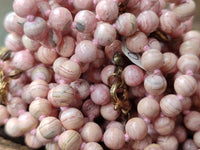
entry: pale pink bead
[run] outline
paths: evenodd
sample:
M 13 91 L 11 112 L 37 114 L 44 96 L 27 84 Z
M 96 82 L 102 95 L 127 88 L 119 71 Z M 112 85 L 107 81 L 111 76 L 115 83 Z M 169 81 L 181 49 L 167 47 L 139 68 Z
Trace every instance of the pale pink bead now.
M 141 11 L 150 10 L 151 10 L 158 14 L 160 12 L 161 8 L 160 9 L 160 4 L 159 0 L 141 0 L 140 5 L 140 7 Z
M 40 0 L 42 1 L 38 1 L 37 4 L 38 10 L 43 18 L 45 18 L 45 20 L 48 19 L 51 9 L 50 4 L 49 5 L 48 1 L 46 1 Z
M 61 150 L 57 142 L 49 142 L 51 143 L 47 143 L 45 146 L 46 150 Z
M 75 97 L 75 91 L 70 85 L 66 84 L 59 84 L 59 85 L 51 89 L 48 93 L 48 99 L 54 107 L 65 107 L 70 105 L 73 101 Z
M 78 43 L 84 40 L 92 40 L 93 38 L 92 34 L 90 33 L 77 32 L 76 37 L 77 42 L 76 40 L 77 44 Z
M 86 73 L 86 78 L 84 79 L 86 79 L 90 82 L 96 83 L 100 83 L 101 81 L 101 68 L 89 68 Z
M 140 5 L 140 0 L 129 0 L 127 4 L 128 9 L 129 8 L 132 8 L 133 7 L 139 3 Z
M 116 18 L 117 20 L 119 9 L 118 11 L 118 7 L 117 3 L 112 0 L 101 0 L 96 6 L 96 10 L 95 8 L 96 13 L 100 20 L 107 22 L 111 22 L 115 20 Z
M 194 77 L 193 77 L 189 75 L 183 75 L 179 76 L 179 77 L 175 79 L 174 84 L 174 88 L 177 94 L 188 97 L 189 96 L 193 95 L 197 88 L 197 82 Z
M 196 131 L 198 132 L 195 132 L 193 136 L 193 140 L 197 147 L 200 147 L 200 137 L 199 139 L 200 135 L 200 131 Z
M 136 17 L 131 13 L 124 13 L 120 15 L 116 21 L 116 28 L 119 34 L 123 36 L 130 36 L 135 33 L 137 28 L 137 24 Z
M 132 52 L 137 53 L 143 52 L 143 50 L 144 46 L 148 44 L 148 40 L 146 35 L 142 32 L 139 32 L 139 31 L 135 33 L 127 38 L 126 41 L 127 48 Z
M 33 81 L 32 81 L 29 86 L 30 90 L 30 93 L 33 99 L 37 97 L 44 98 L 46 98 L 49 90 L 49 87 L 47 82 L 43 80 L 38 79 Z
M 48 32 L 46 36 L 41 42 L 40 40 L 41 45 L 43 45 L 45 47 L 50 49 L 57 48 L 57 46 L 59 46 L 62 40 L 62 34 L 61 32 L 51 28 L 48 30 Z
M 160 8 L 161 10 L 165 8 L 166 8 L 166 0 L 159 0 L 160 4 Z
M 143 32 L 147 34 L 148 34 L 155 31 L 157 28 L 159 24 L 159 19 L 157 15 L 154 11 L 150 10 L 146 11 L 143 11 L 142 14 L 141 12 L 137 18 L 137 20 L 138 28 Z
M 129 97 L 131 98 L 138 97 L 142 97 L 140 98 L 145 97 L 146 91 L 143 84 L 141 84 L 135 87 L 129 87 Z
M 6 121 L 9 117 L 9 113 L 7 109 L 4 105 L 0 105 L 0 115 L 1 113 L 0 120 L 0 126 L 4 125 L 6 122 Z
M 144 150 L 144 148 L 148 146 L 148 145 L 152 143 L 152 140 L 150 136 L 148 135 L 142 140 L 138 140 L 134 141 L 136 140 L 131 140 L 130 144 L 132 149 L 143 150 Z
M 184 117 L 184 124 L 186 127 L 188 129 L 192 131 L 198 131 L 200 128 L 200 113 L 197 111 L 192 111 Z
M 29 106 L 29 111 L 31 114 L 33 116 L 39 120 L 40 117 L 43 116 L 49 116 L 52 112 L 52 107 L 50 103 L 47 99 L 43 99 L 39 98 L 40 99 L 35 99 Z
M 109 88 L 105 85 L 101 83 L 99 84 L 95 84 L 90 86 L 91 95 L 90 93 L 91 100 L 96 104 L 99 105 L 104 105 L 110 102 L 110 93 Z
M 150 49 L 146 51 L 142 54 L 141 61 L 142 66 L 146 69 L 144 70 L 151 71 L 155 71 L 153 70 L 158 69 L 162 67 L 163 63 L 163 56 L 161 52 L 159 50 L 155 49 Z M 155 59 L 152 59 L 153 58 Z
M 58 8 L 53 9 L 50 14 L 49 17 L 48 24 L 49 22 L 50 27 L 54 28 L 55 30 L 62 31 L 69 30 L 67 29 L 71 27 L 72 20 L 73 20 L 71 12 L 66 8 L 62 7 L 58 7 Z
M 190 97 L 184 97 L 184 98 L 182 101 L 181 99 L 182 109 L 184 112 L 186 110 L 187 111 L 188 109 L 189 111 L 192 105 L 192 101 Z M 195 105 L 195 104 L 194 103 L 194 105 Z
M 39 128 L 37 128 L 36 131 L 36 137 L 39 141 L 43 143 L 43 145 L 44 145 L 52 141 L 52 139 L 47 139 L 42 136 L 39 130 Z
M 174 131 L 175 125 L 175 121 L 168 117 L 158 117 L 157 119 L 156 117 L 156 121 L 155 119 L 153 123 L 154 128 L 157 132 L 158 133 L 161 135 L 167 135 L 171 133 L 172 133 L 173 129 Z
M 160 104 L 160 105 L 162 113 L 168 117 L 176 117 L 182 110 L 182 105 L 180 101 L 177 96 L 173 94 L 170 94 L 165 96 L 161 99 Z
M 129 2 L 128 0 L 127 7 L 127 11 L 135 15 L 136 16 L 138 16 L 141 12 L 140 6 L 141 2 L 141 0 L 130 0 Z
M 151 74 L 147 76 L 144 81 L 144 87 L 147 92 L 152 95 L 159 95 L 163 93 L 166 89 L 167 85 L 167 81 L 166 80 L 162 75 Z
M 179 23 L 177 20 L 175 15 L 174 12 L 166 10 L 165 13 L 164 11 L 160 17 L 160 26 L 161 30 L 165 32 L 166 33 L 171 33 L 178 27 Z
M 85 63 L 90 63 L 94 61 L 95 60 L 96 60 L 97 53 L 97 49 L 95 45 L 91 42 L 93 41 L 85 40 L 83 41 L 82 41 L 79 43 L 77 45 L 75 49 L 75 54 L 80 62 Z
M 14 51 L 18 51 L 23 49 L 24 47 L 22 41 L 22 39 L 20 35 L 13 33 L 11 33 L 7 35 L 5 39 L 5 45 L 7 49 Z
M 7 105 L 7 109 L 10 115 L 14 117 L 16 117 L 20 115 L 19 112 L 22 111 L 26 111 L 27 107 L 27 105 L 24 101 L 24 100 L 19 97 L 12 97 L 8 104 Z
M 36 0 L 28 0 L 30 1 L 24 0 L 15 0 L 13 4 L 13 8 L 16 14 L 21 17 L 25 17 L 24 18 L 28 16 L 29 15 L 35 15 L 37 11 L 37 5 L 35 1 Z
M 89 99 L 85 101 L 84 102 L 82 106 L 82 111 L 85 116 L 89 117 L 89 119 L 93 119 L 99 116 L 100 114 L 100 106 L 94 103 L 92 100 Z
M 93 0 L 83 0 L 85 1 L 79 0 L 73 0 L 73 5 L 76 10 L 91 10 L 93 7 Z
M 159 136 L 157 140 L 157 142 L 163 149 L 164 150 L 170 150 L 168 149 L 173 150 L 177 150 L 178 148 L 178 143 L 179 145 L 178 141 L 175 136 L 171 135 L 166 135 L 168 136 Z
M 32 135 L 31 133 L 27 133 L 25 136 L 25 141 L 26 145 L 27 145 L 31 148 L 37 149 L 43 146 L 43 143 L 40 141 L 39 140 L 36 136 L 37 135 Z
M 95 15 L 92 11 L 87 10 L 84 10 L 80 11 L 76 14 L 74 18 L 74 22 L 76 23 L 76 29 L 80 32 L 89 33 L 94 31 L 96 27 L 97 23 L 97 21 Z
M 37 66 L 32 72 L 31 77 L 32 81 L 38 79 L 44 80 L 45 81 L 49 83 L 51 80 L 53 75 L 51 74 L 53 73 L 51 69 L 43 66 Z
M 70 82 L 72 82 L 76 80 L 80 77 L 81 73 L 81 69 L 78 63 L 74 62 L 70 60 L 63 62 L 58 69 L 58 71 L 59 75 L 63 76 L 65 78 Z
M 178 59 L 176 55 L 174 53 L 170 52 L 167 52 L 163 54 L 163 64 L 161 68 L 160 68 L 163 72 L 168 73 L 173 73 L 177 71 L 177 63 Z
M 159 144 L 150 144 L 143 150 L 163 150 Z
M 161 46 L 160 42 L 156 39 L 154 38 L 149 38 L 148 41 L 148 45 L 150 49 L 156 49 L 161 51 Z
M 18 118 L 12 117 L 13 118 L 9 118 L 9 119 L 6 124 L 5 123 L 4 129 L 6 133 L 6 134 L 12 137 L 19 137 L 23 135 L 24 133 L 20 128 Z
M 129 65 L 125 67 L 122 73 L 122 75 L 126 84 L 129 86 L 137 86 L 143 82 L 144 78 L 144 74 L 142 70 L 142 69 L 135 65 Z
M 120 111 L 118 110 L 114 110 L 114 106 L 112 102 L 109 103 L 105 105 L 102 105 L 100 109 L 101 116 L 106 120 L 112 121 L 115 120 L 119 117 L 120 113 Z
M 60 120 L 65 129 L 69 130 L 74 129 L 78 129 L 83 125 L 84 121 L 83 118 L 84 120 L 83 116 L 84 117 L 81 111 L 75 108 L 69 108 L 67 109 L 61 113 Z
M 56 136 L 61 133 L 62 129 L 62 125 L 60 121 L 57 118 L 53 117 L 47 117 L 43 119 L 40 123 L 38 127 L 38 129 L 42 136 L 47 139 L 51 139 L 55 137 Z
M 22 96 L 22 99 L 26 102 L 24 103 L 30 104 L 33 100 L 31 96 L 30 91 L 29 84 L 25 85 L 22 89 L 21 98 Z
M 123 131 L 118 128 L 108 128 L 104 133 L 103 137 L 104 143 L 108 148 L 113 149 L 121 149 L 125 143 L 125 137 Z M 114 137 L 116 138 L 113 138 Z
M 181 55 L 188 54 L 193 54 L 197 56 L 199 56 L 200 52 L 200 46 L 196 41 L 192 40 L 186 40 L 188 41 L 184 41 L 180 46 L 179 52 Z
M 112 60 L 112 58 L 115 52 L 117 51 L 121 51 L 122 43 L 122 42 L 118 40 L 114 40 L 111 44 L 105 47 L 105 51 L 104 49 L 106 55 L 109 60 Z
M 34 20 L 30 22 L 28 21 L 24 24 L 23 28 L 24 34 L 28 37 L 33 40 L 37 40 L 39 41 L 44 39 L 48 33 L 48 29 L 46 21 L 43 18 L 39 17 L 35 17 L 35 19 Z
M 74 107 L 80 109 L 81 109 L 83 102 L 84 101 L 80 100 L 74 99 L 72 103 L 71 102 L 70 107 Z
M 31 131 L 31 130 L 36 128 L 38 124 L 38 120 L 32 116 L 30 112 L 26 112 L 22 114 L 21 114 L 18 118 L 20 130 L 24 132 L 25 133 Z
M 64 37 L 63 37 L 62 41 L 58 48 L 56 48 L 57 53 L 61 56 L 64 57 L 69 57 L 73 55 L 75 47 L 75 40 L 70 36 L 66 36 Z
M 56 73 L 58 73 L 59 66 L 64 62 L 68 60 L 67 58 L 63 57 L 59 57 L 54 61 L 53 66 L 53 71 Z
M 23 24 L 25 21 L 25 19 L 18 16 L 17 16 L 15 12 L 11 12 L 9 13 L 5 16 L 4 23 L 3 22 L 4 26 L 4 27 L 7 31 L 11 33 L 12 32 L 16 33 L 20 35 L 24 34 L 23 33 Z
M 22 36 L 22 41 L 25 48 L 31 51 L 37 51 L 40 46 L 40 43 L 31 39 L 25 35 Z
M 99 142 L 101 139 L 103 134 L 101 128 L 97 123 L 93 122 L 89 122 L 85 124 L 81 129 L 81 130 L 80 134 L 83 140 L 87 142 Z
M 84 146 L 83 150 L 103 150 L 103 147 L 99 144 L 95 142 L 89 142 Z
M 115 121 L 111 121 L 107 124 L 106 129 L 107 130 L 109 128 L 118 128 L 124 132 L 125 132 L 125 128 L 123 124 L 121 122 Z
M 160 111 L 160 107 L 158 102 L 154 99 L 149 97 L 144 97 L 146 98 L 141 99 L 138 104 L 137 107 L 138 112 L 142 117 L 150 119 L 153 119 L 158 116 L 158 115 Z
M 136 117 L 129 119 L 125 126 L 126 133 L 127 133 L 132 140 L 140 140 L 144 139 L 147 134 L 147 130 L 148 130 L 147 126 L 143 119 Z
M 183 150 L 197 150 L 197 147 L 192 139 L 187 139 L 183 144 Z
M 199 65 L 200 62 L 198 57 L 192 54 L 185 54 L 180 57 L 179 58 L 177 64 L 177 66 L 179 70 L 180 71 L 185 74 L 188 72 L 186 71 L 191 71 L 193 73 L 199 72 L 198 71 L 200 67 L 200 63 Z
M 89 96 L 90 92 L 90 86 L 88 82 L 89 81 L 87 81 L 83 79 L 78 79 L 78 80 L 71 82 L 70 85 L 75 91 L 75 95 L 76 99 L 81 100 L 83 100 Z
M 64 131 L 60 136 L 58 142 L 59 147 L 63 150 L 79 150 L 80 146 L 81 146 L 82 140 L 80 135 L 77 131 L 73 130 L 66 130 L 68 131 Z
M 177 139 L 179 143 L 181 143 L 185 141 L 187 137 L 187 133 L 185 128 L 182 126 L 180 125 L 176 127 L 174 131 L 174 134 Z
M 190 40 L 192 40 L 198 43 L 199 45 L 200 43 L 200 38 L 199 40 L 200 36 L 200 33 L 198 31 L 192 30 L 190 31 L 189 31 L 183 35 L 183 40 L 184 42 Z
M 187 0 L 186 2 L 178 4 L 179 5 L 175 5 L 175 6 L 172 11 L 173 11 L 176 16 L 177 20 L 182 21 L 184 21 L 188 19 L 195 14 L 195 10 L 196 8 L 195 2 L 192 0 Z
M 96 52 L 97 56 L 96 54 L 96 60 L 91 63 L 91 67 L 98 68 L 99 68 L 105 64 L 106 63 L 105 60 L 106 60 L 104 51 L 100 49 L 97 49 L 97 54 Z
M 98 23 L 98 24 L 94 32 L 94 40 L 96 40 L 97 44 L 103 46 L 107 46 L 111 44 L 116 38 L 117 34 L 116 36 L 116 31 L 114 27 L 111 24 L 103 22 L 102 22 Z

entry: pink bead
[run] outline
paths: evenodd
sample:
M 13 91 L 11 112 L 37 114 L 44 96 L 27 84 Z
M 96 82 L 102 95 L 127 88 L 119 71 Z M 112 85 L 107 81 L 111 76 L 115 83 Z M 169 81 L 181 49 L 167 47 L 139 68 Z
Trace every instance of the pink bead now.
M 198 131 L 200 128 L 200 118 L 199 120 L 200 116 L 200 113 L 197 111 L 192 111 L 184 117 L 184 124 L 186 127 L 188 129 L 192 131 Z
M 160 42 L 156 39 L 154 38 L 149 38 L 148 41 L 148 45 L 150 49 L 156 49 L 161 51 L 161 46 Z
M 11 33 L 7 35 L 5 39 L 5 45 L 7 49 L 14 51 L 18 51 L 23 49 L 24 47 L 22 41 L 21 36 L 14 33 Z
M 143 150 L 163 150 L 159 144 L 150 144 Z
M 40 117 L 43 116 L 49 116 L 52 112 L 52 107 L 50 103 L 47 99 L 43 99 L 39 98 L 40 99 L 35 99 L 29 106 L 29 111 L 31 114 L 33 116 L 39 120 Z
M 51 139 L 53 138 L 62 132 L 62 125 L 60 121 L 57 118 L 53 117 L 47 117 L 43 119 L 40 123 L 38 127 L 38 130 L 43 137 L 47 139 Z
M 181 55 L 188 54 L 193 54 L 197 56 L 199 56 L 200 52 L 199 50 L 200 46 L 196 41 L 192 40 L 186 40 L 188 41 L 184 41 L 180 46 L 180 47 L 179 51 Z
M 97 54 L 97 49 L 94 44 L 91 41 L 87 40 L 83 40 L 85 41 L 81 41 L 80 44 L 79 42 L 75 49 L 75 54 L 79 60 L 80 62 L 85 63 L 89 63 L 93 62 L 96 58 Z
M 30 91 L 29 84 L 25 85 L 22 89 L 22 91 L 21 96 L 25 103 L 30 104 L 33 100 L 31 96 Z
M 110 121 L 106 127 L 106 131 L 108 128 L 117 128 L 123 131 L 124 132 L 125 132 L 125 128 L 123 124 L 121 122 L 115 121 Z
M 23 114 L 19 116 L 18 120 L 19 122 L 20 130 L 24 132 L 24 133 L 29 132 L 33 129 L 34 129 L 36 128 L 38 124 L 38 120 L 32 116 L 30 112 L 27 112 L 23 113 Z
M 39 141 L 43 143 L 43 145 L 44 145 L 52 141 L 52 139 L 47 139 L 42 136 L 39 130 L 39 128 L 37 128 L 36 131 L 36 137 Z
M 177 66 L 180 71 L 185 74 L 188 72 L 186 71 L 191 71 L 193 73 L 199 72 L 198 71 L 200 67 L 199 62 L 200 64 L 199 58 L 196 56 L 192 54 L 185 54 L 183 55 L 178 59 Z
M 122 42 L 118 40 L 114 40 L 111 44 L 105 47 L 105 51 L 104 49 L 106 55 L 109 60 L 112 60 L 112 58 L 115 52 L 117 51 L 121 51 Z
M 120 113 L 120 111 L 118 110 L 114 110 L 114 106 L 112 102 L 109 103 L 105 105 L 102 105 L 100 109 L 101 116 L 106 120 L 112 121 L 115 120 L 119 117 Z
M 184 112 L 186 110 L 187 111 L 188 109 L 189 111 L 192 105 L 192 101 L 190 97 L 184 97 L 184 98 L 182 101 L 181 99 L 182 109 Z M 194 103 L 194 105 L 195 105 L 195 104 Z
M 179 145 L 178 141 L 175 136 L 171 135 L 167 135 L 169 136 L 159 136 L 157 140 L 157 142 L 163 149 L 164 150 L 169 150 L 167 149 L 173 150 L 177 150 L 178 148 L 178 143 Z
M 170 52 L 167 52 L 163 54 L 163 60 L 164 62 L 161 68 L 162 71 L 166 73 L 173 73 L 177 71 L 177 63 L 178 59 L 176 55 L 174 53 Z
M 138 28 L 143 32 L 147 34 L 148 34 L 155 31 L 157 28 L 159 24 L 159 19 L 157 15 L 154 11 L 149 10 L 147 11 L 143 11 L 142 14 L 141 12 L 137 18 Z
M 51 8 L 49 3 L 47 2 L 49 1 L 45 1 L 41 0 L 43 1 L 38 1 L 37 4 L 38 10 L 41 14 L 42 17 L 46 20 L 47 20 L 51 11 Z
M 7 109 L 10 115 L 14 117 L 18 117 L 20 115 L 19 113 L 21 110 L 24 111 L 22 110 L 26 111 L 27 107 L 26 103 L 19 97 L 13 97 L 9 103 L 7 105 Z M 14 108 L 16 109 L 13 109 Z
M 93 149 L 98 150 L 103 150 L 103 147 L 99 144 L 95 142 L 89 142 L 84 146 L 83 150 L 95 150 Z
M 69 108 L 67 109 L 61 113 L 60 120 L 65 129 L 69 130 L 74 129 L 78 129 L 82 126 L 84 122 L 83 122 L 84 120 L 83 115 L 81 111 L 75 108 Z
M 90 93 L 91 99 L 95 104 L 100 105 L 104 105 L 110 102 L 110 95 L 109 91 L 110 92 L 108 87 L 106 85 L 102 84 L 95 84 L 93 85 L 90 86 L 91 95 Z
M 89 33 L 94 31 L 96 27 L 97 23 L 97 21 L 95 15 L 92 11 L 84 10 L 80 11 L 79 11 L 76 15 L 74 19 L 74 21 L 76 24 L 76 29 L 80 32 Z
M 64 131 L 60 136 L 58 142 L 59 147 L 63 150 L 79 150 L 80 146 L 81 146 L 82 140 L 80 135 L 77 131 L 73 130 L 66 130 L 68 131 Z
M 31 51 L 37 51 L 40 46 L 40 43 L 31 39 L 25 35 L 23 35 L 22 38 L 22 42 L 25 48 Z
M 197 150 L 197 147 L 192 139 L 187 139 L 183 144 L 183 150 Z
M 99 49 L 97 49 L 96 56 L 96 60 L 91 63 L 91 67 L 98 68 L 99 68 L 105 64 L 105 54 L 103 50 Z
M 148 135 L 142 140 L 135 140 L 137 141 L 132 140 L 130 143 L 132 149 L 137 149 L 141 150 L 145 148 L 150 144 L 152 143 L 152 140 L 150 136 Z
M 93 38 L 91 33 L 89 33 L 77 32 L 76 37 L 77 43 L 78 43 L 84 40 L 92 40 Z
M 165 96 L 161 99 L 160 104 L 160 105 L 162 113 L 168 117 L 176 117 L 182 110 L 182 105 L 180 101 L 176 95 L 170 94 Z
M 200 140 L 199 135 L 200 137 L 200 132 L 199 131 L 195 132 L 195 134 L 193 135 L 193 139 L 194 143 L 198 146 L 196 147 L 200 147 Z
M 70 86 L 75 90 L 75 95 L 76 99 L 80 100 L 84 100 L 85 99 L 89 96 L 90 92 L 89 87 L 90 86 L 88 82 L 89 81 L 87 81 L 83 79 L 78 79 L 78 80 L 71 82 Z
M 109 65 L 105 67 L 104 67 L 101 72 L 101 79 L 104 84 L 108 85 L 108 81 L 107 81 L 109 77 L 113 72 L 114 74 L 115 66 L 113 65 Z
M 70 107 L 74 107 L 80 109 L 82 107 L 83 101 L 75 99 L 74 99 L 72 103 L 71 102 Z
M 185 128 L 184 127 L 179 125 L 179 126 L 176 127 L 174 131 L 175 133 L 174 134 L 177 139 L 179 143 L 181 143 L 185 141 L 187 137 L 187 133 Z
M 59 31 L 64 31 L 69 29 L 67 28 L 70 28 L 72 21 L 72 15 L 70 11 L 66 8 L 62 7 L 58 7 L 58 8 L 53 9 L 50 14 L 49 17 L 49 18 L 48 22 L 51 27 Z
M 141 99 L 138 104 L 137 107 L 138 112 L 142 117 L 150 119 L 153 119 L 158 116 L 158 115 L 160 111 L 160 107 L 158 102 L 154 99 L 149 97 L 144 97 L 146 98 Z
M 103 136 L 104 143 L 108 148 L 113 149 L 121 149 L 125 143 L 125 137 L 123 131 L 119 130 L 121 129 L 115 128 L 108 128 L 105 132 Z M 116 138 L 113 138 L 114 137 Z
M 29 15 L 35 15 L 37 11 L 37 5 L 35 1 L 36 0 L 28 0 L 30 1 L 24 0 L 15 0 L 13 4 L 13 8 L 16 14 L 21 17 L 25 17 L 24 18 L 28 16 Z
M 163 56 L 161 52 L 159 50 L 155 49 L 151 49 L 146 51 L 142 54 L 141 61 L 142 66 L 146 69 L 144 70 L 150 71 L 154 71 L 152 70 L 159 69 L 161 66 L 162 68 L 163 62 Z M 153 58 L 155 59 L 152 59 Z
M 70 36 L 66 36 L 64 37 L 63 37 L 62 41 L 58 48 L 56 48 L 57 53 L 61 56 L 64 57 L 69 57 L 73 55 L 75 47 L 75 40 Z
M 129 65 L 125 67 L 122 73 L 123 79 L 124 77 L 125 83 L 129 86 L 137 86 L 143 82 L 144 78 L 144 74 L 142 70 L 142 69 L 135 65 Z
M 143 119 L 136 117 L 129 119 L 125 126 L 126 133 L 128 134 L 131 139 L 136 140 L 140 140 L 144 139 L 147 134 L 147 126 L 145 122 L 144 123 Z
M 175 15 L 174 12 L 166 10 L 165 13 L 164 11 L 160 17 L 160 28 L 166 33 L 171 33 L 178 27 L 179 23 L 177 20 Z
M 160 9 L 160 4 L 159 0 L 141 0 L 140 5 L 140 7 L 141 11 L 150 10 L 151 10 L 158 14 L 159 13 L 161 8 Z
M 58 57 L 53 63 L 53 71 L 56 73 L 58 73 L 59 68 L 62 63 L 68 60 L 67 58 L 63 57 Z
M 9 32 L 13 32 L 18 34 L 21 35 L 23 34 L 23 24 L 25 21 L 25 19 L 18 16 L 17 16 L 15 12 L 11 12 L 7 14 L 4 20 L 4 28 Z
M 161 135 L 167 135 L 171 133 L 172 133 L 175 127 L 175 121 L 168 117 L 159 117 L 155 119 L 153 123 L 153 126 L 157 133 Z
M 63 62 L 60 66 L 58 70 L 59 75 L 60 75 L 65 78 L 70 82 L 72 82 L 76 80 L 80 77 L 81 73 L 81 69 L 79 65 L 79 64 L 76 63 L 70 60 Z
M 148 44 L 148 40 L 146 35 L 142 32 L 135 32 L 135 33 L 127 38 L 126 41 L 127 48 L 132 52 L 137 53 L 143 52 L 143 50 L 144 46 Z
M 89 99 L 85 101 L 84 102 L 82 106 L 82 112 L 83 112 L 85 116 L 89 117 L 89 119 L 93 119 L 99 116 L 100 114 L 100 106 L 95 104 L 92 100 Z
M 48 99 L 54 107 L 65 107 L 70 105 L 73 101 L 75 97 L 75 91 L 70 85 L 66 84 L 59 84 L 59 85 L 51 89 L 48 93 Z
M 115 20 L 116 18 L 117 20 L 119 9 L 118 11 L 118 7 L 117 3 L 112 0 L 101 0 L 96 6 L 96 12 L 97 16 L 101 19 L 100 20 L 107 22 L 111 22 Z
M 102 134 L 103 134 L 100 126 L 96 123 L 92 122 L 89 122 L 85 124 L 82 128 L 80 134 L 82 138 L 85 142 L 99 142 L 101 140 L 102 136 Z
M 129 90 L 129 97 L 131 98 L 138 97 L 142 97 L 140 98 L 145 97 L 146 91 L 143 84 L 141 84 L 135 87 L 130 87 Z
M 184 96 L 187 96 L 185 97 L 193 95 L 196 90 L 197 86 L 197 82 L 196 82 L 195 78 L 189 75 L 183 75 L 179 76 L 179 77 L 175 79 L 174 86 L 174 88 L 177 94 Z
M 31 148 L 37 149 L 43 146 L 43 143 L 40 141 L 39 140 L 36 136 L 37 135 L 33 135 L 29 133 L 28 132 L 25 136 L 25 141 L 26 145 L 27 145 Z
M 12 137 L 19 137 L 23 135 L 25 133 L 21 131 L 23 130 L 20 129 L 19 122 L 17 118 L 12 117 L 12 118 L 9 119 L 5 125 L 4 129 L 7 135 L 11 136 Z
M 98 23 L 96 28 L 94 32 L 94 40 L 96 40 L 98 45 L 105 46 L 107 46 L 111 44 L 116 38 L 116 31 L 113 26 L 108 23 L 107 23 L 102 22 Z
M 200 43 L 200 39 L 199 41 L 200 35 L 200 33 L 194 30 L 190 30 L 192 31 L 189 31 L 185 34 L 183 36 L 183 40 L 184 42 L 190 40 L 192 40 L 198 43 L 199 45 Z
M 4 125 L 6 122 L 6 121 L 9 117 L 9 113 L 6 107 L 2 105 L 0 105 L 0 115 L 1 113 L 0 120 L 0 126 Z
M 47 150 L 60 150 L 60 148 L 57 142 L 50 142 L 52 143 L 47 143 L 45 147 L 46 149 Z
M 24 25 L 23 27 L 24 33 L 26 36 L 33 40 L 37 40 L 39 41 L 44 39 L 48 33 L 48 29 L 46 21 L 43 18 L 39 17 L 34 17 L 36 18 L 32 21 L 31 22 L 27 21 Z

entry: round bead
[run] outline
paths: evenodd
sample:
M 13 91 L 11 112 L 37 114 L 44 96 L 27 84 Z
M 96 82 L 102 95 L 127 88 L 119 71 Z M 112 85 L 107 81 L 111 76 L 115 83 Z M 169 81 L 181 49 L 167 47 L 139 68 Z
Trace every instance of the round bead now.
M 177 126 L 174 130 L 174 134 L 177 139 L 179 143 L 181 143 L 185 141 L 187 137 L 187 133 L 185 127 L 178 125 L 180 126 Z
M 31 39 L 25 35 L 22 36 L 22 41 L 25 48 L 31 51 L 37 51 L 40 46 L 40 43 L 37 41 L 35 41 Z
M 163 150 L 159 144 L 150 144 L 143 150 Z
M 5 128 L 4 126 L 6 134 L 12 137 L 19 137 L 23 135 L 24 133 L 20 128 L 19 122 L 20 123 L 18 119 L 19 118 L 10 118 L 5 125 Z
M 9 114 L 6 107 L 2 105 L 0 105 L 0 115 L 1 113 L 0 118 L 0 126 L 4 125 L 6 119 L 7 120 L 9 118 Z
M 175 136 L 171 135 L 169 136 L 159 136 L 157 140 L 157 142 L 163 149 L 164 150 L 170 150 L 168 149 L 173 150 L 177 150 L 178 148 L 178 142 Z
M 37 149 L 43 146 L 43 143 L 35 136 L 37 135 L 32 135 L 31 133 L 27 133 L 25 136 L 25 141 L 26 145 L 27 145 L 31 148 Z
M 168 73 L 173 73 L 177 71 L 177 63 L 178 59 L 176 55 L 175 54 L 170 52 L 167 52 L 163 54 L 163 64 L 161 68 L 160 68 L 163 72 Z
M 99 144 L 95 142 L 88 142 L 83 149 L 84 150 L 103 150 L 102 146 Z
M 195 132 L 193 136 L 193 140 L 197 147 L 200 147 L 200 131 L 196 131 L 198 132 Z
M 192 139 L 187 139 L 183 144 L 183 150 L 197 150 L 197 147 Z
M 196 111 L 192 111 L 184 117 L 184 124 L 186 127 L 188 129 L 192 131 L 198 131 L 200 128 L 200 113 Z
M 192 54 L 198 56 L 199 56 L 200 52 L 200 47 L 199 43 L 198 43 L 195 41 L 191 39 L 191 40 L 184 41 L 180 46 L 179 51 L 181 55 L 188 54 Z

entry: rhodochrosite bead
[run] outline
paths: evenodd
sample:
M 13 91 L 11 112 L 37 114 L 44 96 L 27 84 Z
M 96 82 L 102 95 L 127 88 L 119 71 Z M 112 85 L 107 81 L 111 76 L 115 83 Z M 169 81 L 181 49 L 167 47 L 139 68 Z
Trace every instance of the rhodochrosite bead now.
M 163 149 L 164 150 L 169 150 L 167 149 L 173 150 L 177 150 L 178 146 L 178 142 L 175 136 L 171 135 L 167 135 L 169 136 L 159 136 L 157 140 L 157 142 Z
M 99 144 L 95 142 L 89 142 L 84 146 L 83 150 L 95 150 L 93 149 L 98 150 L 103 150 L 102 146 Z
M 0 115 L 1 113 L 0 120 L 0 126 L 6 123 L 6 121 L 9 117 L 9 114 L 5 106 L 1 105 L 0 106 Z
M 10 118 L 9 119 L 5 125 L 4 129 L 5 129 L 6 134 L 7 134 L 12 137 L 19 137 L 23 135 L 24 133 L 20 128 L 19 123 L 20 123 L 18 119 L 14 117 Z
M 35 149 L 39 148 L 43 146 L 43 143 L 35 136 L 37 135 L 32 135 L 31 133 L 27 133 L 25 136 L 25 142 L 30 148 L 34 148 Z

